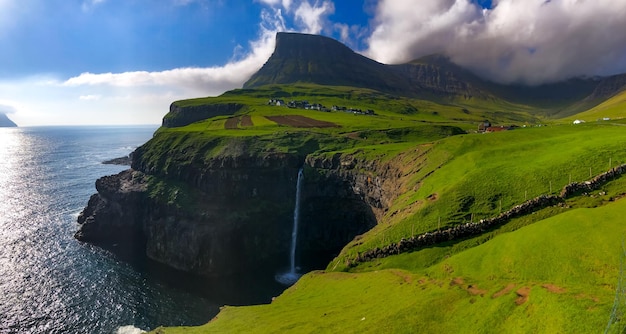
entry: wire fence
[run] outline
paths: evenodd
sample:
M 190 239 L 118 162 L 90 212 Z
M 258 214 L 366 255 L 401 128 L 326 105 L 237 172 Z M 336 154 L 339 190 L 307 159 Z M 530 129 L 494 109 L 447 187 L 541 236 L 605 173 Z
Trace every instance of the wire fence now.
M 626 269 L 626 246 L 623 238 L 622 243 L 622 247 L 620 257 L 620 262 L 619 273 L 615 296 L 613 308 L 606 328 L 604 332 L 606 334 L 612 333 L 621 334 L 626 333 L 626 277 L 625 273 Z

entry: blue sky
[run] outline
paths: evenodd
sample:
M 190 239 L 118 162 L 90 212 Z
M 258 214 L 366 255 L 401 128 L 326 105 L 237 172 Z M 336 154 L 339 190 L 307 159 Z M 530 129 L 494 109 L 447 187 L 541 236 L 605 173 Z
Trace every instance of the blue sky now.
M 227 90 L 239 87 L 271 56 L 276 31 L 293 31 L 326 35 L 337 39 L 364 55 L 384 63 L 399 63 L 434 53 L 445 53 L 454 61 L 492 80 L 535 84 L 586 75 L 607 75 L 626 72 L 626 24 L 626 0 L 492 0 L 365 0 L 252 0 L 246 1 L 196 0 L 0 0 L 0 110 L 20 125 L 112 124 L 158 124 L 172 101 L 185 98 L 218 95 Z
M 181 67 L 196 66 L 200 67 L 224 64 L 229 60 L 235 47 L 255 38 L 261 5 L 257 3 L 231 2 L 192 2 L 184 4 L 173 1 L 103 1 L 93 3 L 73 0 L 67 1 L 39 1 L 37 6 L 15 10 L 16 16 L 13 20 L 18 21 L 8 27 L 10 34 L 5 34 L 0 42 L 3 51 L 0 57 L 3 65 L 0 74 L 8 77 L 46 73 L 68 76 L 77 75 L 83 72 L 121 72 L 137 70 L 157 71 Z

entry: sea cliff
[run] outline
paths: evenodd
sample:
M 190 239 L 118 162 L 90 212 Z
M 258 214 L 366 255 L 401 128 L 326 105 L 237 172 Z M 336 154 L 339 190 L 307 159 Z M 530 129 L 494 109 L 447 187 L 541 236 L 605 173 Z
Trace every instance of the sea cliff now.
M 376 225 L 377 220 L 388 208 L 398 189 L 396 181 L 398 172 L 389 164 L 368 161 L 349 154 L 317 155 L 304 152 L 283 153 L 250 151 L 250 141 L 241 138 L 221 139 L 219 145 L 210 138 L 202 140 L 202 147 L 191 147 L 196 135 L 188 133 L 157 132 L 154 138 L 133 153 L 132 168 L 117 175 L 103 177 L 96 182 L 97 191 L 78 218 L 79 228 L 75 236 L 82 241 L 95 243 L 106 248 L 124 247 L 144 254 L 151 259 L 180 270 L 207 276 L 224 276 L 255 271 L 261 268 L 276 270 L 287 265 L 291 238 L 298 168 L 303 168 L 305 176 L 302 192 L 301 222 L 298 243 L 299 264 L 304 268 L 323 268 L 351 239 Z

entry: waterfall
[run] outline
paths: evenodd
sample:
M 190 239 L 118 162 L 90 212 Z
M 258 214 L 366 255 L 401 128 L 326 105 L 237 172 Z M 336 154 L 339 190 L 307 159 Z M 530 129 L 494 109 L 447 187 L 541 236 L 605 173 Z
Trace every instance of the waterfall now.
M 302 168 L 300 168 L 297 175 L 296 192 L 294 212 L 293 219 L 293 225 L 291 242 L 290 255 L 290 268 L 288 272 L 276 275 L 276 280 L 281 283 L 286 285 L 290 285 L 295 283 L 299 279 L 300 275 L 296 271 L 296 267 L 295 262 L 297 242 L 298 230 L 298 225 L 300 217 L 300 201 L 301 193 L 302 181 L 304 177 Z
M 297 177 L 296 192 L 295 203 L 293 224 L 292 237 L 291 243 L 290 264 L 290 273 L 295 274 L 296 267 L 295 266 L 295 255 L 297 243 L 298 228 L 299 218 L 300 200 L 301 194 L 301 185 L 303 177 L 303 171 L 301 167 Z

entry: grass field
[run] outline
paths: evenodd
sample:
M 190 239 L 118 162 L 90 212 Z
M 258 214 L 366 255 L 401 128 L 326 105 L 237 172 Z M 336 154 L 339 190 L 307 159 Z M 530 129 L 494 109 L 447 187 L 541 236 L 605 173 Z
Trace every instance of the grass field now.
M 401 333 L 589 333 L 601 331 L 606 325 L 613 303 L 622 239 L 626 230 L 622 217 L 626 214 L 626 201 L 620 200 L 600 208 L 572 210 L 511 232 L 500 235 L 485 243 L 450 257 L 425 269 L 410 271 L 402 268 L 374 270 L 362 273 L 315 272 L 308 274 L 269 305 L 242 307 L 227 307 L 210 323 L 202 327 L 161 329 L 155 333 L 225 333 L 246 332 L 257 333 L 280 332 L 317 333 L 321 332 L 374 333 L 386 332 Z M 403 255 L 402 262 L 410 263 L 414 257 L 419 257 L 424 250 Z
M 578 127 L 570 125 L 524 129 L 494 134 L 453 136 L 442 140 L 433 145 L 425 161 L 420 161 L 419 151 L 415 151 L 414 159 L 407 164 L 420 165 L 421 169 L 412 174 L 412 178 L 405 187 L 407 191 L 394 202 L 385 219 L 385 224 L 380 224 L 357 242 L 346 247 L 337 262 L 341 263 L 361 252 L 435 229 L 495 216 L 499 213 L 527 200 L 543 194 L 558 194 L 567 183 L 587 180 L 596 175 L 608 170 L 610 165 L 615 166 L 626 162 L 626 132 L 619 126 L 601 126 L 593 125 Z
M 543 194 L 558 194 L 567 183 L 584 181 L 626 161 L 626 130 L 618 120 L 572 125 L 569 119 L 550 121 L 535 117 L 529 107 L 477 100 L 442 103 L 397 98 L 369 90 L 340 87 L 297 85 L 265 87 L 257 90 L 236 90 L 219 97 L 176 102 L 182 106 L 229 102 L 247 103 L 248 107 L 239 117 L 249 116 L 252 125 L 226 125 L 228 117 L 215 117 L 180 128 L 160 129 L 154 139 L 144 147 L 146 160 L 157 171 L 177 163 L 202 163 L 213 156 L 249 153 L 288 152 L 303 156 L 345 153 L 398 166 L 404 176 L 401 192 L 375 228 L 348 244 L 324 271 L 309 273 L 269 305 L 226 307 L 206 326 L 190 328 L 159 328 L 154 333 L 210 333 L 266 332 L 331 333 L 595 333 L 603 330 L 610 316 L 617 280 L 621 243 L 626 231 L 622 218 L 626 213 L 626 177 L 617 178 L 595 192 L 568 199 L 564 206 L 547 208 L 513 220 L 485 234 L 368 262 L 348 268 L 345 261 L 367 250 L 421 233 L 493 216 L 527 200 Z M 269 97 L 376 110 L 373 116 L 267 106 Z M 618 118 L 622 115 L 626 97 L 623 93 L 572 119 Z M 517 130 L 485 134 L 474 133 L 478 122 L 488 118 L 494 123 L 520 125 Z M 333 127 L 296 128 L 280 120 L 290 117 L 301 117 L 337 125 Z

